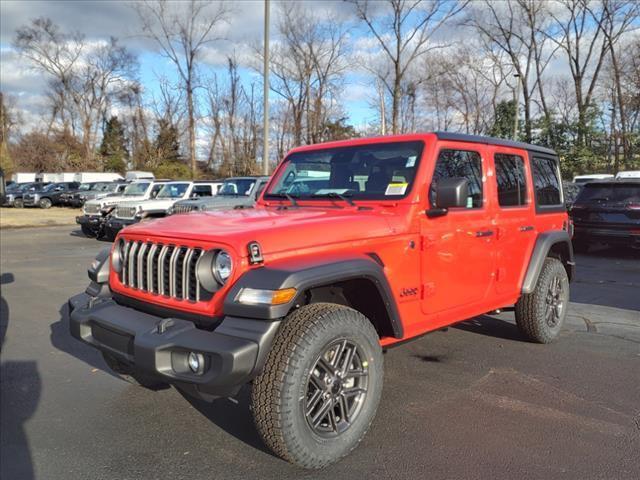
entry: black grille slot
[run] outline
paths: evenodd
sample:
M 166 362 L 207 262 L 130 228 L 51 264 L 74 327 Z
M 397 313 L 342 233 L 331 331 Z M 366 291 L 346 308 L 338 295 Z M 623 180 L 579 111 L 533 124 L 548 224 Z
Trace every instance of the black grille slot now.
M 212 295 L 200 288 L 197 278 L 197 263 L 205 251 L 199 248 L 191 248 L 183 246 L 157 244 L 148 242 L 134 241 L 127 241 L 122 248 L 122 262 L 123 266 L 119 276 L 122 283 L 128 287 L 181 300 L 194 302 L 211 299 Z

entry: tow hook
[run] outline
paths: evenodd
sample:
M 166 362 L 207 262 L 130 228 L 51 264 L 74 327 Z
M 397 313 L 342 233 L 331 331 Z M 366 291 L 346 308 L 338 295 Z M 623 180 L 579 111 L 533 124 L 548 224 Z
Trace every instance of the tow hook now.
M 166 330 L 173 326 L 175 324 L 174 320 L 170 318 L 166 318 L 159 321 L 156 325 L 157 332 L 158 334 L 162 334 L 166 332 Z

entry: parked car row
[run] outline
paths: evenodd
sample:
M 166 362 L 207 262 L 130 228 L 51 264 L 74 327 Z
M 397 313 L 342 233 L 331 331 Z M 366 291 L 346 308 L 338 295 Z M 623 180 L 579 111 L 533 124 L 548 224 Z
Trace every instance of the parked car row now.
M 117 181 L 115 182 L 94 182 L 90 183 L 68 182 L 57 182 L 53 183 L 37 182 L 14 184 L 8 186 L 3 206 L 20 208 L 27 207 L 36 207 L 47 209 L 53 206 L 64 206 L 79 207 L 83 205 L 86 200 L 103 197 L 109 195 L 122 192 L 128 183 Z
M 122 228 L 140 222 L 175 214 L 182 214 L 194 211 L 205 211 L 232 208 L 252 208 L 268 181 L 268 177 L 232 177 L 221 182 L 211 181 L 170 181 L 166 180 L 140 181 L 129 184 L 121 195 L 102 197 L 85 202 L 82 215 L 77 217 L 76 221 L 86 236 L 100 238 L 113 239 Z

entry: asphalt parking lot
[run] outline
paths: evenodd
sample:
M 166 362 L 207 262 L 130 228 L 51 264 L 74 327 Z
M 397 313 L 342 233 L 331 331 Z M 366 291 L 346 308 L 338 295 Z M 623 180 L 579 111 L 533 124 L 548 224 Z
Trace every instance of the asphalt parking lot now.
M 565 331 L 557 343 L 544 346 L 525 342 L 514 325 L 512 313 L 479 317 L 388 351 L 385 357 L 385 390 L 378 415 L 368 435 L 356 451 L 340 463 L 319 472 L 304 472 L 271 455 L 259 440 L 248 410 L 246 390 L 235 403 L 225 398 L 208 405 L 186 398 L 174 389 L 153 392 L 129 385 L 108 374 L 99 353 L 69 337 L 64 305 L 68 297 L 86 288 L 86 268 L 97 252 L 109 244 L 80 237 L 67 227 L 1 231 L 2 299 L 0 333 L 2 340 L 0 406 L 0 477 L 4 479 L 141 479 L 162 478 L 183 479 L 396 478 L 400 479 L 503 478 L 640 479 L 640 251 L 602 250 L 578 257 L 577 278 L 572 287 L 572 303 Z

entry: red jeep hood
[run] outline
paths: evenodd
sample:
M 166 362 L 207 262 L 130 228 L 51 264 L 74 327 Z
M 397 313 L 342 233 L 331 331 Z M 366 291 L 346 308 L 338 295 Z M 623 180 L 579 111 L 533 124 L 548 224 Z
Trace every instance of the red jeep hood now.
M 245 252 L 247 243 L 251 241 L 258 241 L 264 253 L 271 253 L 320 245 L 396 234 L 392 219 L 397 216 L 377 209 L 358 211 L 351 208 L 344 209 L 307 207 L 282 210 L 258 207 L 253 209 L 202 212 L 174 215 L 149 222 L 144 222 L 127 227 L 123 232 L 144 236 L 194 240 L 200 240 L 204 242 L 222 242 L 236 248 L 238 252 Z

